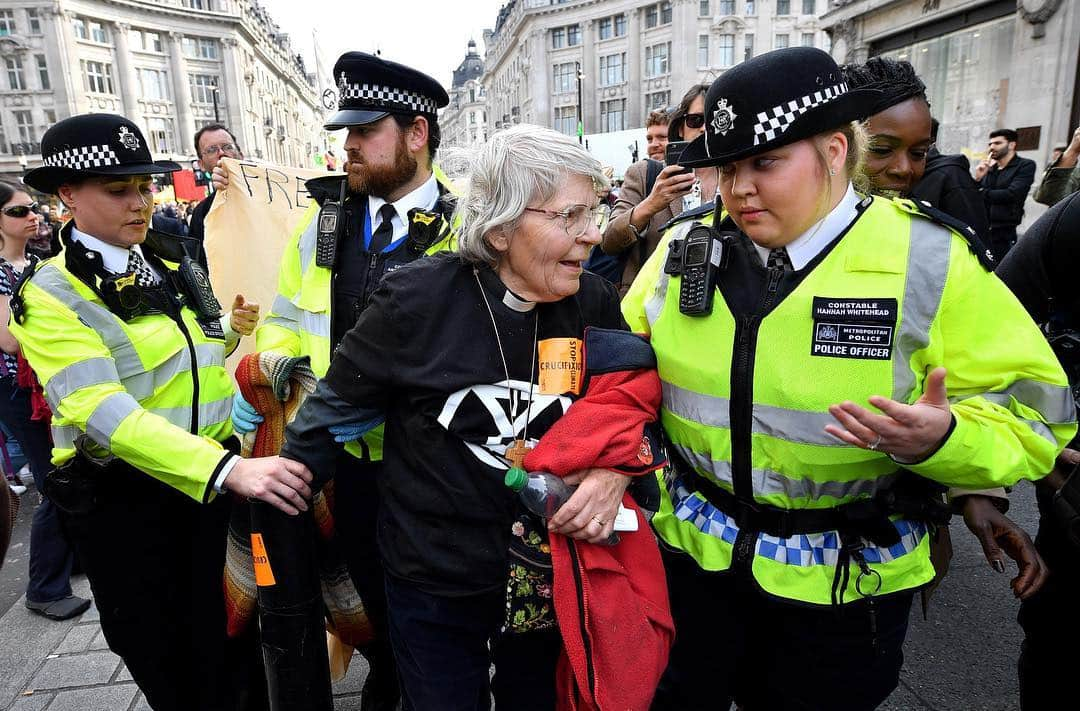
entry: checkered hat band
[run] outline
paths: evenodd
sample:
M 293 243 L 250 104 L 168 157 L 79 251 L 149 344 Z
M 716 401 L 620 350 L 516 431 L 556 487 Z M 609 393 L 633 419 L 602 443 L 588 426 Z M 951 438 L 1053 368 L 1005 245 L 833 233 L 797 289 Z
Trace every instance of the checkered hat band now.
M 780 135 L 784 133 L 795 119 L 810 109 L 829 102 L 848 92 L 847 83 L 840 83 L 835 85 L 795 99 L 757 114 L 757 122 L 754 126 L 754 145 L 759 145 L 773 140 Z
M 75 170 L 82 170 L 120 165 L 120 159 L 109 145 L 92 145 L 67 149 L 48 156 L 43 159 L 43 165 L 51 167 L 60 167 Z
M 393 109 L 405 108 L 420 113 L 436 114 L 438 108 L 435 100 L 416 92 L 402 89 L 372 84 L 344 84 L 341 88 L 340 102 L 339 109 L 351 108 L 344 105 L 346 101 L 362 101 L 365 106 L 382 107 Z

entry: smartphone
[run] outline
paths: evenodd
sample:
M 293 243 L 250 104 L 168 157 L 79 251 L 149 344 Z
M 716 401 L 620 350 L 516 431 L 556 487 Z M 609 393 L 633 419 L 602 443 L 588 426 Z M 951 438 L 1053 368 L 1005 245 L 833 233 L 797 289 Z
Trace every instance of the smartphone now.
M 689 145 L 689 141 L 672 141 L 667 144 L 664 161 L 665 166 L 678 165 L 680 157 L 685 148 Z M 678 174 L 683 174 L 691 172 L 691 168 L 685 168 Z

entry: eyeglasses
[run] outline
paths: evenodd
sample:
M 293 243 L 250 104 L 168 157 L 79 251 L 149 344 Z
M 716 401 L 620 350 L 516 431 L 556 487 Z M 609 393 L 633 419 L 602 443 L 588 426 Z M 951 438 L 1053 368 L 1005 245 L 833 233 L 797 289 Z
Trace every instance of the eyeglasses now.
M 11 206 L 3 209 L 2 213 L 6 216 L 14 218 L 25 218 L 32 212 L 37 213 L 39 205 L 36 201 L 28 205 L 24 204 Z
M 227 143 L 223 144 L 209 146 L 203 150 L 203 155 L 212 156 L 221 153 L 234 153 L 238 150 L 236 145 L 232 143 Z
M 695 129 L 701 128 L 704 124 L 705 118 L 703 113 L 687 113 L 684 118 L 684 122 L 687 127 Z
M 577 239 L 585 235 L 592 224 L 602 231 L 607 222 L 609 214 L 608 204 L 602 204 L 591 206 L 580 204 L 575 204 L 561 211 L 555 211 L 537 208 L 525 207 L 526 211 L 540 213 L 552 218 L 562 218 L 567 235 Z

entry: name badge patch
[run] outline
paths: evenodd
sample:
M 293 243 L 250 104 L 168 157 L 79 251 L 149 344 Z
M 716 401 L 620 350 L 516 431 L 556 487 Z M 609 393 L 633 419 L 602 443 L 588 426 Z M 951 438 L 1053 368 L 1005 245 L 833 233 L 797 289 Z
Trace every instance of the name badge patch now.
M 824 297 L 813 297 L 813 331 L 811 356 L 880 360 L 891 359 L 893 337 L 897 316 L 897 300 L 892 298 L 843 299 Z
M 219 319 L 208 318 L 204 319 L 198 319 L 199 326 L 207 338 L 224 339 L 225 335 L 222 325 Z

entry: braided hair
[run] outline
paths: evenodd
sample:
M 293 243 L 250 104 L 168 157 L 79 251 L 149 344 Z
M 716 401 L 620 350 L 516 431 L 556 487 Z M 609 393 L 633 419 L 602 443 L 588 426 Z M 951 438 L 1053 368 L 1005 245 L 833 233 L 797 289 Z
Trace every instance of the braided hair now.
M 863 64 L 845 64 L 841 69 L 849 89 L 864 88 L 873 89 L 881 92 L 881 96 L 872 107 L 872 114 L 879 113 L 912 98 L 920 98 L 929 105 L 925 85 L 916 73 L 912 65 L 906 61 L 899 61 L 885 57 L 873 57 Z

